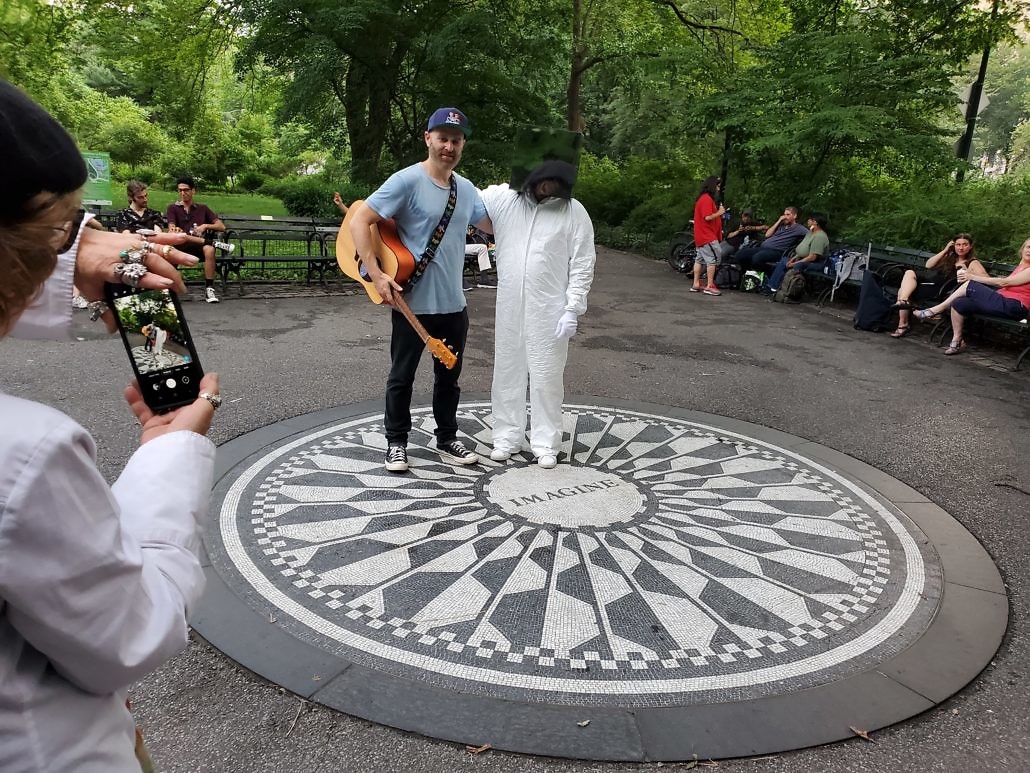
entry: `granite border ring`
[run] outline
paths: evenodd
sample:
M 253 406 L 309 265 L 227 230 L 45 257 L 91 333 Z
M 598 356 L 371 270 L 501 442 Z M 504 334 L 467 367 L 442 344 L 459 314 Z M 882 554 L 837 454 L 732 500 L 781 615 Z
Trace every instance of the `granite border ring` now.
M 1009 604 L 999 571 L 978 541 L 944 510 L 898 480 L 854 458 L 802 438 L 741 421 L 673 407 L 587 396 L 567 397 L 564 448 L 556 470 L 541 470 L 526 452 L 500 463 L 489 460 L 491 419 L 488 396 L 470 395 L 459 408 L 459 437 L 484 458 L 479 466 L 452 465 L 435 454 L 433 413 L 424 399 L 413 404 L 408 475 L 386 473 L 379 400 L 319 411 L 254 430 L 219 447 L 211 522 L 203 538 L 207 591 L 190 618 L 199 635 L 243 666 L 302 697 L 372 721 L 439 739 L 538 755 L 614 761 L 674 761 L 774 753 L 854 737 L 853 727 L 873 731 L 931 709 L 967 685 L 990 662 L 1006 631 Z

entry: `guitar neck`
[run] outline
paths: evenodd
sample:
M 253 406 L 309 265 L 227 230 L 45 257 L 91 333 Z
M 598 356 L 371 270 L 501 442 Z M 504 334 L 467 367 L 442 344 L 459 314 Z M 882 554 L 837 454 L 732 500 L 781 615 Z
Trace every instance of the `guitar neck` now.
M 424 343 L 428 343 L 430 336 L 422 324 L 408 306 L 401 293 L 394 291 L 393 298 L 394 307 L 403 314 L 409 323 Z

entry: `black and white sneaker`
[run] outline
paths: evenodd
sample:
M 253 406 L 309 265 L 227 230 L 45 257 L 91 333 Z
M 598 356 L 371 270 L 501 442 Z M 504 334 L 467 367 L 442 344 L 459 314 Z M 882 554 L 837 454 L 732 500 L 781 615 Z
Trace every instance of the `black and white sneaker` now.
M 453 440 L 438 446 L 438 450 L 442 458 L 447 461 L 458 464 L 465 465 L 475 464 L 480 461 L 479 456 L 475 453 L 466 448 L 462 442 L 458 440 Z
M 235 244 L 227 242 L 215 240 L 216 241 L 212 241 L 212 245 L 217 248 L 223 250 L 225 253 L 230 254 L 235 250 Z
M 390 444 L 387 451 L 385 469 L 392 472 L 406 472 L 409 468 L 405 445 L 395 444 Z

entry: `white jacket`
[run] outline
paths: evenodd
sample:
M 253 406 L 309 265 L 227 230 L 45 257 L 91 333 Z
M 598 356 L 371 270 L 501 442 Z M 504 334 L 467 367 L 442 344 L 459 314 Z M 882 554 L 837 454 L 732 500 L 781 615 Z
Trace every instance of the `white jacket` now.
M 482 195 L 494 227 L 498 281 L 495 323 L 495 359 L 492 385 L 493 443 L 496 449 L 513 453 L 523 448 L 526 422 L 525 394 L 528 381 L 532 417 L 529 447 L 537 457 L 557 455 L 562 441 L 563 376 L 568 350 L 568 339 L 555 337 L 557 323 L 564 312 L 585 313 L 596 259 L 592 224 L 584 207 L 575 199 L 550 198 L 539 203 L 502 185 L 489 187 Z
M 186 609 L 202 592 L 203 574 L 198 560 L 200 523 L 206 514 L 213 475 L 215 448 L 206 437 L 182 430 L 149 441 L 133 455 L 116 482 L 110 487 L 97 469 L 95 444 L 83 428 L 59 411 L 31 401 L 0 393 L 0 738 L 0 769 L 5 773 L 67 771 L 78 773 L 140 771 L 134 753 L 134 724 L 124 704 L 127 687 L 183 649 L 187 642 Z M 76 242 L 71 251 L 64 254 L 38 301 L 23 314 L 13 333 L 33 338 L 69 332 Z

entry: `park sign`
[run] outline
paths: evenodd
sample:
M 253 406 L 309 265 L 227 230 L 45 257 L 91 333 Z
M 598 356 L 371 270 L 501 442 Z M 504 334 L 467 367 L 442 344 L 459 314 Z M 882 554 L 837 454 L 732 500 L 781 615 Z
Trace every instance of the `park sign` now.
M 99 152 L 83 151 L 82 155 L 87 168 L 87 180 L 83 189 L 83 203 L 89 205 L 111 205 L 113 202 L 111 182 L 111 161 L 109 153 Z

